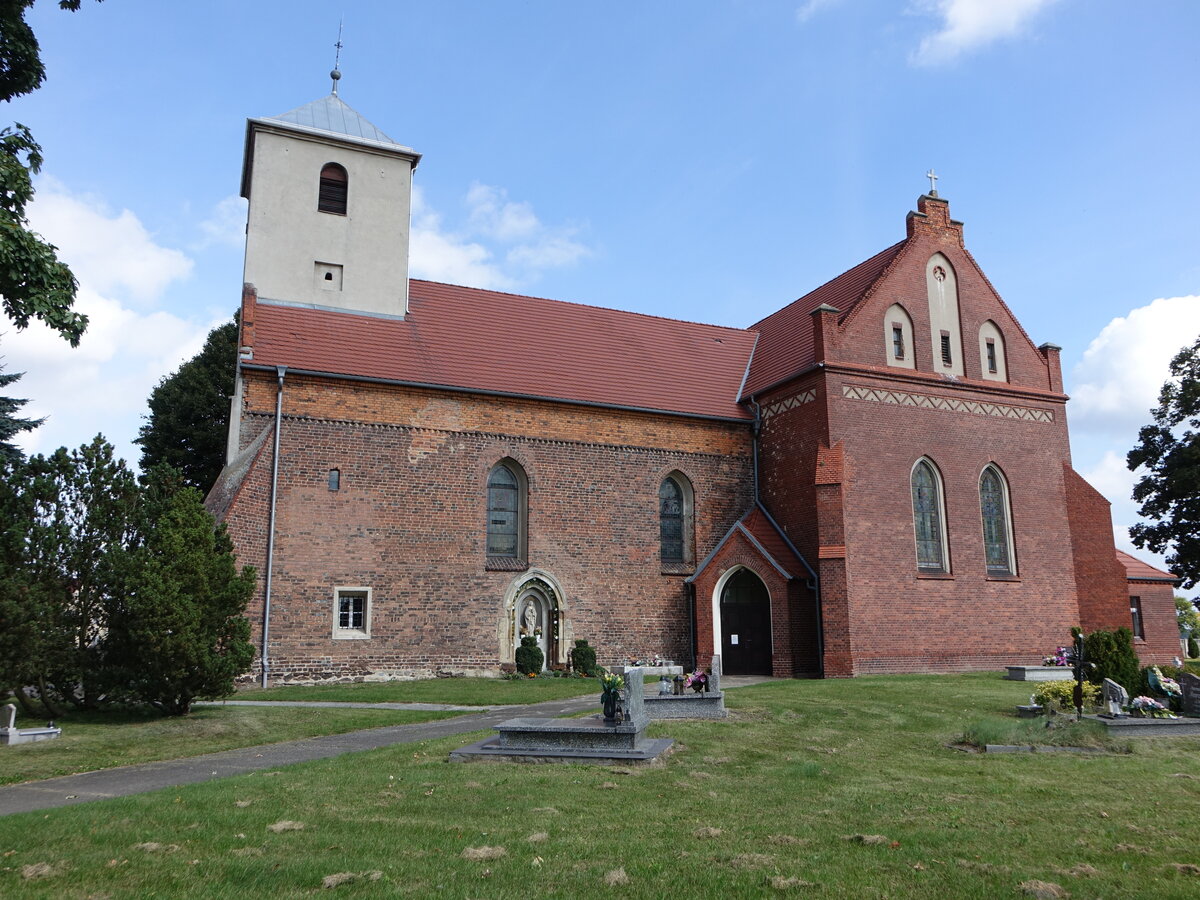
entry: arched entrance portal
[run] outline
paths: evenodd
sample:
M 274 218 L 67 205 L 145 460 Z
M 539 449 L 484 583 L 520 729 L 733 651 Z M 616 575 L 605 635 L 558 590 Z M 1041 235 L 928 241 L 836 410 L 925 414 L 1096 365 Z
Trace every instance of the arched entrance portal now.
M 721 590 L 720 603 L 720 619 L 722 668 L 725 673 L 733 675 L 772 675 L 770 604 L 769 592 L 761 579 L 749 569 L 742 568 L 729 577 Z

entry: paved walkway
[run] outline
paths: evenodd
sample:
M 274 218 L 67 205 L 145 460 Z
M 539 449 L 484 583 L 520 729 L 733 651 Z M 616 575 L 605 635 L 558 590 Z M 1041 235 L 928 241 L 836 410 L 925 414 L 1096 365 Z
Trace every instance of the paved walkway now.
M 595 694 L 529 705 L 487 707 L 485 711 L 433 722 L 398 725 L 237 749 L 188 758 L 141 764 L 0 787 L 0 815 L 49 809 L 197 783 L 351 753 L 440 738 L 491 728 L 512 717 L 533 715 L 553 717 L 576 714 L 598 705 Z M 439 710 L 481 709 L 433 704 L 386 704 L 314 702 L 226 701 L 231 704 Z M 722 678 L 722 688 L 734 688 L 771 679 L 728 676 Z

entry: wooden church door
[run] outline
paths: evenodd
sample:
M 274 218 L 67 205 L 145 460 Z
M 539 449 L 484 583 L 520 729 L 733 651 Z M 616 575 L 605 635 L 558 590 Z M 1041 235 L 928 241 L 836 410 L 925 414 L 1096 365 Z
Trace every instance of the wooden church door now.
M 733 675 L 771 675 L 771 647 L 770 602 L 768 591 L 761 579 L 748 569 L 741 569 L 727 581 L 722 591 L 720 602 L 722 645 L 722 673 Z

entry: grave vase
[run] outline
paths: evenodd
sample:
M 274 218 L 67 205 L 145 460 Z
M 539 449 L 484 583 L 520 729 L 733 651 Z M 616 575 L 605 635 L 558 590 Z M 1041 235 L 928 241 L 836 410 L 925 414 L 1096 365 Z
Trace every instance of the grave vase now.
M 619 694 L 612 692 L 604 692 L 602 695 L 602 709 L 605 723 L 615 723 L 616 719 L 616 715 L 619 699 Z

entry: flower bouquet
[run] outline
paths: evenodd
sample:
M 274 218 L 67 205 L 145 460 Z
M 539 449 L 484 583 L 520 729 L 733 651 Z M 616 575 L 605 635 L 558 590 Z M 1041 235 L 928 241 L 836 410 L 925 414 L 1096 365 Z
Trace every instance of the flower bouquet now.
M 685 678 L 684 687 L 691 687 L 697 693 L 707 690 L 708 680 L 708 675 L 704 672 L 700 670 L 696 670 Z
M 1049 656 L 1043 658 L 1042 666 L 1052 666 L 1065 667 L 1070 665 L 1069 654 L 1070 650 L 1066 647 L 1056 647 L 1055 653 Z
M 1128 708 L 1132 716 L 1147 718 L 1178 718 L 1161 703 L 1153 698 L 1146 696 L 1137 696 L 1131 702 Z

